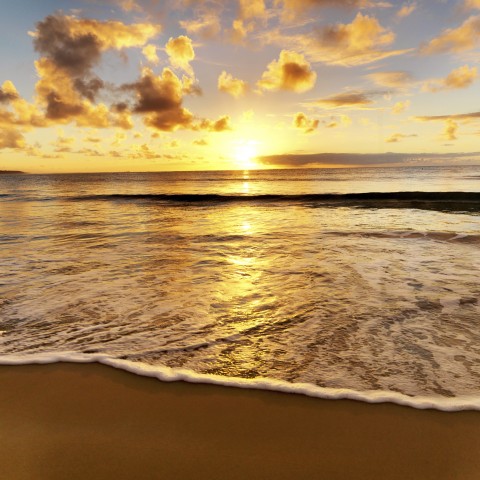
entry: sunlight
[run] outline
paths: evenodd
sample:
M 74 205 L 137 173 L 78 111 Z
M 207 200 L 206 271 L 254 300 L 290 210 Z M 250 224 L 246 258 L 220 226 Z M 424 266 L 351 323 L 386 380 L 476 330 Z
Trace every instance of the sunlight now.
M 247 141 L 243 140 L 235 145 L 234 150 L 234 154 L 236 162 L 239 166 L 245 170 L 256 168 L 256 164 L 254 160 L 258 155 L 258 142 L 253 141 L 251 140 Z

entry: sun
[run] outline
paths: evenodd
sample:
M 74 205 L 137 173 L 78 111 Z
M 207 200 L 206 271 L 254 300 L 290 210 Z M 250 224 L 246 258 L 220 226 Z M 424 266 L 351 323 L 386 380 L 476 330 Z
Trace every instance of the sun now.
M 256 167 L 256 164 L 254 160 L 258 155 L 258 147 L 257 142 L 250 140 L 246 141 L 244 140 L 237 143 L 234 148 L 234 154 L 236 162 L 241 169 L 248 170 Z

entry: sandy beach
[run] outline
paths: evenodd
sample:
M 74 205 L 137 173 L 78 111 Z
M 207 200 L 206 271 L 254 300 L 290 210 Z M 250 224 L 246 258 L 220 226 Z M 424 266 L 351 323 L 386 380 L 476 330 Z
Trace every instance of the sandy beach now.
M 0 366 L 0 464 L 3 478 L 11 480 L 30 479 L 199 479 L 388 479 L 457 480 L 478 479 L 480 468 L 480 412 L 447 413 L 430 410 L 420 410 L 389 404 L 369 404 L 351 401 L 328 401 L 296 395 L 177 382 L 165 383 L 96 364 L 50 364 L 52 365 Z

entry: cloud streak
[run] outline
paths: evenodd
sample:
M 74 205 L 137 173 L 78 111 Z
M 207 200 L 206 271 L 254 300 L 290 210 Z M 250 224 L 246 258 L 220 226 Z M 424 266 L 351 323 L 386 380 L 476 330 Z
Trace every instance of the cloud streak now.
M 474 49 L 478 45 L 480 44 L 480 14 L 469 18 L 461 25 L 457 28 L 444 30 L 440 35 L 434 38 L 421 48 L 420 51 L 423 54 L 428 55 L 444 53 L 458 53 Z
M 305 167 L 322 165 L 347 166 L 367 166 L 397 164 L 410 164 L 423 161 L 442 160 L 450 160 L 458 158 L 479 158 L 480 152 L 443 154 L 439 153 L 396 153 L 388 152 L 386 153 L 368 154 L 346 153 L 324 153 L 302 154 L 284 154 L 258 157 L 258 160 L 265 165 L 283 167 Z

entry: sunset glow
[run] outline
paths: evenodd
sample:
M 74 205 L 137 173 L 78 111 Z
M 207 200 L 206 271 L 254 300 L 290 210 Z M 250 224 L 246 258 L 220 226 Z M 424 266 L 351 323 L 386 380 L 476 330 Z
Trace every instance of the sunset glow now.
M 61 2 L 61 11 L 49 2 L 26 1 L 7 4 L 0 21 L 3 37 L 0 47 L 0 170 L 22 169 L 29 172 L 205 170 L 345 166 L 479 164 L 480 113 L 474 104 L 479 92 L 479 2 L 427 0 L 423 2 L 246 0 L 188 2 L 133 0 L 116 2 L 95 0 Z

